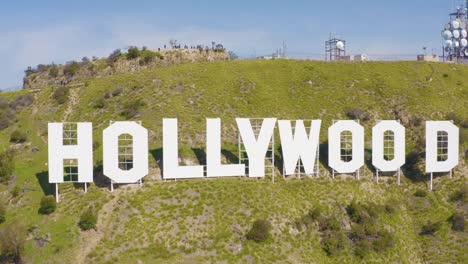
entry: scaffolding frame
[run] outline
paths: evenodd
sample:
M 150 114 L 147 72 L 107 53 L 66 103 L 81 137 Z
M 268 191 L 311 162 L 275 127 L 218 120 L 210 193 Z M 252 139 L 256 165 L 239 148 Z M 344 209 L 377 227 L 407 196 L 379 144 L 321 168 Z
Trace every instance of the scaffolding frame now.
M 334 61 L 339 60 L 343 57 L 346 56 L 346 41 L 342 39 L 339 39 L 334 37 L 330 37 L 330 39 L 325 42 L 325 61 Z M 343 43 L 345 48 L 343 50 L 339 49 L 338 49 L 337 45 L 338 41 Z
M 265 157 L 265 176 L 271 176 L 273 184 L 275 181 L 275 158 L 274 153 L 275 139 L 275 135 L 276 123 L 275 125 L 272 136 L 270 140 L 268 148 Z M 244 145 L 239 131 L 238 134 L 238 148 L 239 164 L 245 164 L 245 175 L 248 175 L 249 165 L 249 159 Z M 249 118 L 250 123 L 255 137 L 257 138 L 260 133 L 262 126 L 264 118 Z M 260 176 L 256 178 L 261 178 Z
M 129 170 L 134 167 L 133 166 L 133 138 L 131 135 L 127 134 L 123 134 L 119 135 L 118 144 L 118 165 L 120 169 L 125 170 Z M 116 184 L 111 178 L 110 181 L 110 191 L 113 192 L 114 190 L 114 184 Z M 136 182 L 141 188 L 143 181 L 142 183 L 142 179 L 140 179 Z M 109 121 L 109 126 L 118 121 L 111 121 L 113 120 Z M 140 125 L 143 123 L 140 121 L 133 121 Z M 123 146 L 120 145 L 121 141 L 127 143 Z M 122 139 L 119 137 L 123 135 L 125 136 Z M 123 149 L 124 153 L 119 152 Z M 122 163 L 121 161 L 121 156 L 123 159 Z M 126 158 L 131 157 L 131 160 Z M 131 165 L 131 168 L 127 168 Z M 130 153 L 127 152 L 130 150 Z
M 389 130 L 388 130 L 384 132 L 384 148 L 383 146 L 384 154 L 384 159 L 389 160 L 393 160 L 395 156 L 395 136 L 393 132 Z M 397 185 L 401 184 L 400 180 L 401 178 L 401 167 L 399 167 L 397 171 L 395 171 L 397 175 Z M 379 181 L 379 170 L 380 169 L 376 168 L 376 182 L 378 185 Z M 388 136 L 387 132 L 392 132 L 392 136 Z M 376 124 L 377 124 L 382 120 L 377 120 Z M 398 123 L 401 123 L 401 120 L 397 120 Z M 392 157 L 391 159 L 388 157 Z
M 300 156 L 296 164 L 295 173 L 287 176 L 294 176 L 300 179 L 303 176 L 311 177 L 314 175 L 319 178 L 320 169 L 319 158 L 320 150 L 319 152 L 320 147 L 319 144 L 317 147 L 316 156 L 315 160 L 313 173 L 309 174 L 305 173 L 305 172 L 301 157 Z M 311 128 L 312 124 L 312 121 L 310 121 L 309 126 L 304 125 L 306 129 L 306 134 L 309 135 L 310 133 Z M 284 163 L 284 159 L 283 161 L 283 179 L 286 179 L 286 171 Z M 296 121 L 292 121 L 295 123 L 291 125 L 293 136 L 295 133 L 295 127 Z
M 352 135 L 353 134 L 348 131 L 343 131 L 340 135 L 340 158 L 344 161 L 350 161 L 352 158 Z M 359 169 L 355 171 L 355 176 L 356 180 L 360 180 L 360 169 Z M 335 174 L 340 174 L 337 172 L 332 168 L 332 179 L 335 179 Z M 344 136 L 345 141 L 343 141 L 343 133 L 345 132 L 349 132 Z M 332 120 L 332 124 L 334 124 L 339 120 Z M 360 121 L 357 119 L 353 121 L 356 121 L 359 125 Z M 347 152 L 346 151 L 351 151 L 351 155 Z M 342 148 L 344 144 L 346 148 Z M 348 146 L 351 145 L 349 149 Z M 346 150 L 344 153 L 343 150 Z M 349 160 L 346 159 L 350 158 L 349 159 Z M 343 173 L 346 174 L 348 173 Z

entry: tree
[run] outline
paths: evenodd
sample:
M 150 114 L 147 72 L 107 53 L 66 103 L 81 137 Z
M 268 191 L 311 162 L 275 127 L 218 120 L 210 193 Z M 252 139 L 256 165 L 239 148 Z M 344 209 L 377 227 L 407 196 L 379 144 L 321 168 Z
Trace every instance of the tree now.
M 130 59 L 134 59 L 140 56 L 140 52 L 138 48 L 134 46 L 130 46 L 132 47 L 129 47 L 127 55 L 127 59 L 132 60 Z
M 56 202 L 55 197 L 51 195 L 48 195 L 43 197 L 42 196 L 40 204 L 39 213 L 44 214 L 50 214 L 54 212 L 56 208 Z
M 0 233 L 0 249 L 3 256 L 9 258 L 15 263 L 21 263 L 21 257 L 24 251 L 25 241 L 26 235 L 26 231 L 24 227 L 20 221 L 12 221 L 9 225 L 4 227 L 4 228 Z

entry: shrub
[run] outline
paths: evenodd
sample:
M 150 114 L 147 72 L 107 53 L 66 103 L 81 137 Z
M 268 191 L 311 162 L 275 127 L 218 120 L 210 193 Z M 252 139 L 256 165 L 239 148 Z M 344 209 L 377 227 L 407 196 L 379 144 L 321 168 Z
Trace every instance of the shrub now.
M 116 61 L 120 58 L 121 54 L 121 50 L 120 49 L 116 49 L 118 50 L 115 50 L 111 53 L 107 59 L 107 63 L 109 66 L 113 66 Z
M 367 121 L 371 118 L 370 117 L 364 110 L 357 108 L 352 108 L 350 109 L 346 109 L 345 112 L 346 116 L 351 119 L 357 119 L 365 121 Z
M 93 107 L 101 109 L 105 107 L 105 103 L 106 103 L 105 99 L 102 97 L 98 97 L 98 98 L 94 100 L 93 105 Z
M 18 197 L 20 193 L 20 187 L 17 185 L 15 185 L 13 189 L 12 189 L 10 193 L 13 198 Z
M 51 195 L 47 195 L 47 196 L 42 197 L 40 203 L 39 213 L 44 214 L 50 214 L 54 212 L 56 208 L 56 202 L 55 197 Z
M 119 96 L 123 91 L 123 89 L 119 87 L 115 88 L 112 92 L 112 96 Z
M 67 63 L 64 67 L 63 71 L 64 75 L 71 77 L 73 77 L 79 70 L 81 66 L 78 62 L 74 61 Z
M 419 197 L 426 197 L 428 194 L 426 190 L 418 189 L 420 190 L 417 190 L 414 194 L 414 196 Z
M 0 224 L 4 222 L 6 219 L 6 210 L 5 206 L 1 203 L 0 204 Z
M 377 238 L 373 241 L 372 246 L 373 244 L 373 249 L 377 252 L 381 252 L 386 250 L 386 249 L 391 247 L 395 244 L 393 236 L 389 231 L 386 230 L 382 230 L 377 233 Z
M 10 142 L 13 143 L 24 143 L 27 139 L 27 135 L 24 133 L 18 130 L 16 130 L 12 132 L 10 136 Z
M 97 223 L 97 216 L 92 209 L 89 209 L 83 213 L 80 217 L 80 219 L 78 225 L 81 229 L 82 230 L 89 230 L 95 228 Z
M 449 220 L 452 224 L 452 230 L 457 231 L 464 231 L 465 229 L 465 220 L 463 212 L 455 212 L 449 219 Z
M 60 87 L 56 89 L 55 90 L 52 96 L 59 104 L 62 104 L 66 102 L 68 97 L 69 91 L 69 89 L 65 87 Z
M 409 124 L 412 126 L 417 127 L 421 125 L 423 121 L 424 120 L 420 117 L 418 117 L 414 116 L 409 119 Z
M 319 220 L 319 230 L 322 231 L 328 231 L 326 230 L 333 231 L 337 231 L 341 230 L 341 224 L 339 220 L 337 218 L 333 217 L 321 217 Z
M 33 101 L 33 97 L 29 94 L 25 95 L 22 95 L 18 96 L 15 100 L 10 103 L 10 107 L 15 110 L 22 109 L 20 108 L 26 107 L 32 104 L 34 100 Z
M 51 78 L 55 78 L 58 77 L 59 73 L 59 70 L 57 66 L 55 65 L 53 65 L 49 70 L 49 75 Z
M 456 201 L 466 201 L 468 197 L 468 186 L 466 185 L 465 185 L 461 187 L 461 188 L 450 195 L 450 200 L 455 202 Z
M 252 240 L 258 243 L 266 240 L 270 237 L 271 224 L 269 221 L 265 220 L 257 220 L 253 223 L 252 227 L 246 235 L 247 239 Z
M 128 59 L 134 59 L 140 56 L 140 52 L 138 48 L 133 46 L 132 46 L 128 49 L 127 58 Z
M 136 116 L 140 113 L 139 111 L 140 107 L 144 105 L 143 102 L 139 99 L 133 99 L 135 100 L 128 101 L 123 104 L 123 108 L 121 109 L 120 114 L 126 118 L 126 119 L 130 119 Z
M 421 229 L 420 235 L 432 235 L 440 229 L 441 225 L 441 223 L 439 222 L 432 222 L 429 220 L 428 220 L 426 225 L 423 225 Z
M 22 263 L 21 258 L 24 251 L 25 244 L 26 238 L 26 229 L 20 223 L 20 221 L 13 221 L 1 231 L 0 236 L 3 239 L 0 239 L 0 248 L 3 257 L 10 259 L 14 263 Z M 8 263 L 10 261 L 5 261 Z
M 346 237 L 340 232 L 328 232 L 322 237 L 321 241 L 321 245 L 322 249 L 326 252 L 326 254 L 330 256 L 338 253 L 344 249 L 346 242 Z
M 0 182 L 4 183 L 8 181 L 14 170 L 14 152 L 12 151 L 7 151 L 0 153 Z

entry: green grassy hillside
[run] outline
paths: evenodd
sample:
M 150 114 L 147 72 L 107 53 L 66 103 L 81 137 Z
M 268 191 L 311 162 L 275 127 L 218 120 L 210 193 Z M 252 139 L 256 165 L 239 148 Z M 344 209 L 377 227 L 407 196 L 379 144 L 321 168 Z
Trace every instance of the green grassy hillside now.
M 183 64 L 88 80 L 84 87 L 70 88 L 49 87 L 32 92 L 26 90 L 0 95 L 11 107 L 0 105 L 1 112 L 0 121 L 15 118 L 0 131 L 1 150 L 15 149 L 15 170 L 10 180 L 0 185 L 0 196 L 6 208 L 5 222 L 0 224 L 0 230 L 11 228 L 12 223 L 22 223 L 26 240 L 22 259 L 28 263 L 195 263 L 203 262 L 252 263 L 362 263 L 462 263 L 467 257 L 468 238 L 466 232 L 453 230 L 449 218 L 457 211 L 466 217 L 467 169 L 466 162 L 468 111 L 468 67 L 463 65 L 402 62 L 349 64 L 286 60 L 264 61 L 257 60 Z M 184 163 L 196 163 L 204 158 L 205 118 L 221 117 L 223 124 L 223 153 L 227 160 L 235 160 L 237 155 L 237 138 L 234 117 L 275 117 L 279 119 L 322 119 L 321 140 L 321 173 L 319 178 L 282 179 L 278 163 L 275 184 L 269 178 L 258 180 L 248 178 L 171 181 L 161 182 L 158 163 L 161 159 L 162 121 L 166 116 L 179 118 L 180 152 Z M 93 121 L 94 131 L 95 182 L 85 194 L 81 185 L 61 184 L 61 200 L 54 213 L 47 215 L 38 214 L 40 199 L 45 195 L 55 193 L 54 188 L 47 183 L 47 122 Z M 121 185 L 112 194 L 102 174 L 102 131 L 111 120 L 140 120 L 150 131 L 150 175 L 145 177 L 143 186 Z M 349 119 L 357 116 L 366 130 L 366 165 L 361 170 L 360 181 L 343 174 L 332 180 L 326 166 L 327 130 L 333 119 Z M 428 189 L 428 177 L 423 173 L 424 153 L 424 120 L 442 120 L 453 119 L 461 130 L 460 162 L 451 179 L 446 174 L 435 178 L 433 192 L 416 196 L 415 191 Z M 375 183 L 370 162 L 370 133 L 375 120 L 400 119 L 407 129 L 407 164 L 403 169 L 402 184 L 398 187 L 394 177 L 383 177 L 379 184 Z M 390 245 L 383 250 L 373 250 L 358 242 L 355 236 L 361 226 L 366 228 L 365 234 L 375 234 L 371 229 L 389 232 L 392 237 Z M 245 238 L 254 221 L 260 219 L 271 222 L 271 233 L 267 240 L 259 243 Z M 96 230 L 81 231 L 77 224 L 81 213 L 90 208 L 99 214 Z M 363 210 L 373 220 L 368 224 L 354 220 L 349 207 L 352 201 L 374 209 Z M 10 136 L 16 129 L 28 137 L 25 143 L 10 143 Z M 432 234 L 421 235 L 422 229 L 430 220 L 437 228 Z M 317 208 L 321 210 L 320 217 L 311 219 L 308 212 Z M 32 97 L 34 103 L 21 105 L 19 98 Z M 332 251 L 325 249 L 333 242 L 330 236 L 339 240 Z M 279 138 L 276 130 L 277 154 L 279 159 Z M 4 253 L 0 260 L 10 261 Z M 333 220 L 339 224 L 330 227 Z

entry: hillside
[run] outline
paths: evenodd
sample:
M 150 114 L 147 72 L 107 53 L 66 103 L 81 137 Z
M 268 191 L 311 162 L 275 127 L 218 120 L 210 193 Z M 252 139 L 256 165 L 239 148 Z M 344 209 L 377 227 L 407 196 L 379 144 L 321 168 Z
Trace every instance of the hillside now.
M 450 217 L 457 212 L 467 218 L 468 96 L 468 66 L 411 62 L 331 63 L 288 60 L 253 60 L 186 63 L 139 69 L 135 71 L 87 78 L 84 85 L 64 87 L 46 82 L 48 86 L 0 94 L 0 144 L 2 151 L 15 148 L 15 169 L 12 177 L 0 186 L 0 196 L 6 207 L 6 221 L 0 224 L 1 231 L 19 222 L 24 227 L 26 246 L 22 259 L 27 263 L 198 263 L 206 262 L 243 263 L 363 263 L 462 263 L 467 257 L 468 236 L 465 231 L 453 230 Z M 237 117 L 274 117 L 284 119 L 322 119 L 321 140 L 321 174 L 319 178 L 282 179 L 278 163 L 276 181 L 243 178 L 161 181 L 159 164 L 162 144 L 162 120 L 166 117 L 179 117 L 180 151 L 183 163 L 197 163 L 204 158 L 205 118 L 221 117 L 223 124 L 223 150 L 226 160 L 235 160 L 237 155 L 237 136 L 233 120 Z M 332 180 L 326 166 L 327 130 L 333 119 L 346 119 L 360 117 L 366 133 L 366 164 L 370 159 L 370 133 L 376 119 L 400 119 L 407 129 L 407 163 L 403 169 L 402 184 L 397 186 L 394 177 L 383 177 L 379 184 L 374 183 L 372 166 L 363 166 L 359 182 L 343 174 Z M 60 185 L 61 199 L 54 214 L 46 215 L 38 214 L 40 200 L 45 195 L 54 193 L 54 188 L 47 183 L 47 122 L 93 121 L 94 132 L 95 181 L 84 194 L 82 185 L 66 184 Z M 102 171 L 102 131 L 111 120 L 141 120 L 143 125 L 150 130 L 150 175 L 144 178 L 144 186 L 122 185 L 111 193 Z M 460 164 L 454 171 L 454 179 L 442 174 L 434 179 L 434 191 L 428 193 L 428 177 L 422 173 L 424 152 L 424 120 L 440 120 L 453 119 L 461 131 Z M 259 243 L 245 238 L 254 221 L 260 219 L 271 222 L 271 237 Z M 77 224 L 82 213 L 90 208 L 99 214 L 96 230 L 81 231 Z M 370 229 L 379 230 L 379 237 L 392 237 L 378 245 L 387 245 L 383 251 L 358 239 L 376 233 Z M 17 130 L 25 136 L 25 142 L 10 143 L 10 135 Z M 276 130 L 276 154 L 279 160 L 279 138 Z M 362 213 L 355 219 L 351 207 Z M 426 232 L 429 226 L 434 226 L 433 232 Z M 358 210 L 352 201 L 362 205 Z M 320 214 L 311 212 L 320 208 Z M 8 261 L 7 255 L 0 259 Z

